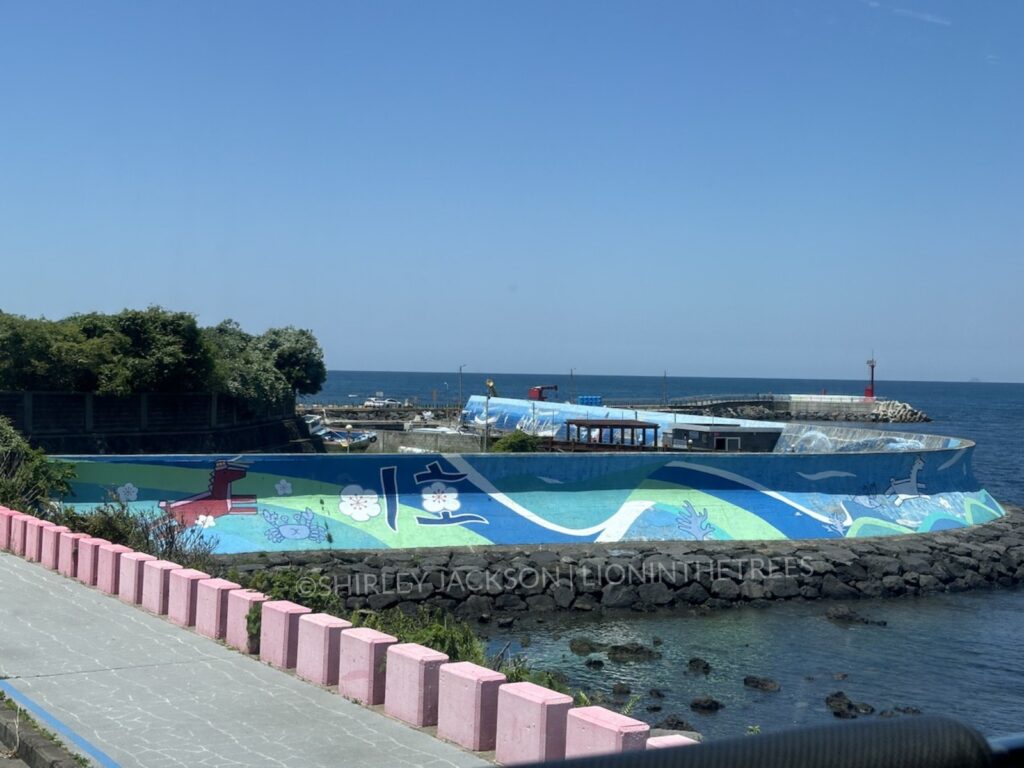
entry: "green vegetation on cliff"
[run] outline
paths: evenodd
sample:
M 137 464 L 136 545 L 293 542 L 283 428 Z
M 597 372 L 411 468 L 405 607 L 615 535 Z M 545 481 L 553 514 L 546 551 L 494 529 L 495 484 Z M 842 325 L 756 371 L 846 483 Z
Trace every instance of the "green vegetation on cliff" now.
M 250 401 L 275 401 L 290 393 L 307 394 L 318 392 L 326 376 L 322 350 L 312 332 L 291 327 L 270 329 L 258 337 L 247 333 L 231 319 L 209 328 L 200 328 L 192 314 L 153 307 L 143 310 L 126 309 L 116 314 L 89 313 L 73 315 L 61 320 L 34 319 L 0 312 L 0 390 L 92 392 L 103 396 L 125 396 L 138 393 L 219 392 Z

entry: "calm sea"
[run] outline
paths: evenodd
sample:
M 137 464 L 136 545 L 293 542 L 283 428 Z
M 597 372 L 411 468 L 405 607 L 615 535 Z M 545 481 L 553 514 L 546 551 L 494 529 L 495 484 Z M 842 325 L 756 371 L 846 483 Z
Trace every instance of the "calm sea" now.
M 510 643 L 513 652 L 523 651 L 536 666 L 565 671 L 572 686 L 610 694 L 613 683 L 626 683 L 639 698 L 631 714 L 652 723 L 671 712 L 683 717 L 710 738 L 741 735 L 751 724 L 767 731 L 834 720 L 824 706 L 825 696 L 839 690 L 880 710 L 907 706 L 962 719 L 992 737 L 1024 730 L 1024 590 L 1010 589 L 918 598 L 860 601 L 851 606 L 864 615 L 887 621 L 887 626 L 838 626 L 824 618 L 825 603 L 788 603 L 761 609 L 732 609 L 701 617 L 660 614 L 610 618 L 564 615 L 522 617 L 514 629 L 493 634 L 488 642 L 493 653 Z M 878 396 L 905 401 L 930 415 L 934 421 L 923 425 L 892 425 L 892 429 L 933 432 L 976 440 L 975 467 L 979 480 L 1000 502 L 1024 505 L 1024 384 L 881 382 L 877 385 Z M 700 394 L 755 393 L 859 394 L 863 381 L 684 378 L 493 374 L 499 395 L 524 398 L 530 385 L 558 384 L 560 399 L 589 393 L 611 400 L 656 400 Z M 459 400 L 458 373 L 331 372 L 323 392 L 309 401 L 350 404 L 382 391 L 386 397 L 415 399 L 426 407 Z M 577 635 L 613 643 L 662 639 L 660 661 L 632 664 L 606 663 L 604 670 L 591 670 L 567 649 L 569 640 Z M 773 677 L 783 685 L 780 693 L 768 694 L 744 688 L 742 678 L 749 674 Z M 689 710 L 691 699 L 712 695 L 726 705 L 717 714 L 701 716 Z M 462 396 L 485 393 L 485 375 L 465 372 L 462 381 Z M 713 670 L 707 678 L 688 675 L 685 663 L 694 655 L 710 661 Z M 662 690 L 663 700 L 650 696 L 651 688 Z

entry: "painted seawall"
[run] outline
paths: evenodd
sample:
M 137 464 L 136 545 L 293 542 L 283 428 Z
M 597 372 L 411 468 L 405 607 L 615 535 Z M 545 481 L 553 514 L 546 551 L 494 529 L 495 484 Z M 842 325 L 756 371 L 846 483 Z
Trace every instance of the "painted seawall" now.
M 333 590 L 349 609 L 430 606 L 465 618 L 485 620 L 490 616 L 559 611 L 706 609 L 793 599 L 850 599 L 907 596 L 981 588 L 1010 587 L 1024 583 L 1024 509 L 1010 508 L 1005 516 L 988 524 L 938 532 L 891 537 L 747 542 L 725 541 L 547 545 L 527 548 L 493 546 L 469 551 L 462 549 L 331 551 L 226 555 L 218 558 L 218 570 L 244 578 L 251 573 L 295 571 L 299 592 Z
M 910 444 L 914 450 L 863 450 L 877 440 L 870 432 L 850 430 L 861 434 L 841 438 L 856 450 L 825 453 L 783 452 L 761 454 L 689 453 L 515 454 L 71 456 L 77 473 L 71 505 L 88 507 L 116 497 L 136 510 L 168 516 L 217 536 L 219 553 L 310 550 L 558 544 L 639 541 L 706 541 L 851 538 L 942 531 L 992 521 L 1005 512 L 978 483 L 971 470 L 973 443 L 948 437 Z M 800 431 L 791 437 L 799 443 L 808 433 Z

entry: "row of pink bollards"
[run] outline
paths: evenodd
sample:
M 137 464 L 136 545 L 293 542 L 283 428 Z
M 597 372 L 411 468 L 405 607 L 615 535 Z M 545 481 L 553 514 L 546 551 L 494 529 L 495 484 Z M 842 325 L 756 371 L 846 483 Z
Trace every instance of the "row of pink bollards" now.
M 526 763 L 644 749 L 680 746 L 696 743 L 679 735 L 649 738 L 648 724 L 598 706 L 573 708 L 571 697 L 528 682 L 508 683 L 504 674 L 469 662 L 450 663 L 443 653 L 367 628 L 353 628 L 350 622 L 286 601 L 273 601 L 257 591 L 243 589 L 237 584 L 142 553 L 0 506 L 0 548 L 119 598 L 249 654 L 256 650 L 247 625 L 251 609 L 260 605 L 259 656 L 264 661 L 318 685 L 334 688 L 343 696 L 368 706 L 382 705 L 387 714 L 418 727 L 436 726 L 438 736 L 472 751 L 495 751 L 495 760 L 502 764 Z

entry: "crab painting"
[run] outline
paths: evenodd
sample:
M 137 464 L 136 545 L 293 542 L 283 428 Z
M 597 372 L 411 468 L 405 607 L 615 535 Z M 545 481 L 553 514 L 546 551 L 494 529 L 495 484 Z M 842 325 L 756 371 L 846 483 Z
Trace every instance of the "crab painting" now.
M 262 510 L 261 515 L 270 527 L 265 531 L 265 535 L 272 543 L 280 543 L 286 540 L 307 540 L 315 542 L 326 541 L 328 533 L 326 524 L 315 521 L 314 511 L 307 507 L 304 512 L 291 515 L 275 512 L 271 510 Z

